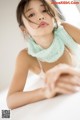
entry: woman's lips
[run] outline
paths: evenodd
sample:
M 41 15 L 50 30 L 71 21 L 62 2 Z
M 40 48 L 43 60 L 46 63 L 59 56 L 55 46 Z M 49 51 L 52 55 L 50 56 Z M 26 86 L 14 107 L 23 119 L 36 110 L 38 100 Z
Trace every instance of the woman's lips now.
M 38 27 L 45 27 L 49 25 L 49 24 L 43 21 L 43 22 L 40 23 Z

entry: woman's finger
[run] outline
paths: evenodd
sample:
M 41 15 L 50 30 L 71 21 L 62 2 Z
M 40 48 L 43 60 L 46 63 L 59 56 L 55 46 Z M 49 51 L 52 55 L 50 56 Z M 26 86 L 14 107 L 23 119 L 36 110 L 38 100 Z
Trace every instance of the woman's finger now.
M 64 74 L 62 73 L 73 75 L 80 76 L 80 70 L 76 68 L 69 66 L 65 66 L 67 67 L 62 67 L 58 69 L 60 70 L 59 74 Z
M 61 75 L 58 81 L 57 82 L 59 81 L 70 84 L 80 86 L 80 77 L 76 76 L 68 75 Z
M 77 88 L 74 90 L 67 89 L 62 87 L 58 87 L 58 85 L 55 89 L 55 92 L 59 94 L 71 94 L 79 91 L 79 89 Z
M 63 67 L 63 65 L 61 66 L 57 69 L 54 69 L 48 73 L 48 75 L 51 74 L 52 78 L 51 81 L 53 78 L 53 81 L 56 81 L 60 76 L 61 75 L 67 74 L 68 75 L 72 75 L 79 76 L 80 78 L 80 70 L 73 67 L 64 65 Z M 50 73 L 50 72 L 51 72 L 52 73 Z
M 61 94 L 72 94 L 73 92 L 69 90 L 59 87 L 56 87 L 55 89 L 56 93 Z
M 62 82 L 58 82 L 56 86 L 59 88 L 62 88 L 72 92 L 75 92 L 80 91 L 80 86 L 69 84 L 66 83 L 66 84 Z

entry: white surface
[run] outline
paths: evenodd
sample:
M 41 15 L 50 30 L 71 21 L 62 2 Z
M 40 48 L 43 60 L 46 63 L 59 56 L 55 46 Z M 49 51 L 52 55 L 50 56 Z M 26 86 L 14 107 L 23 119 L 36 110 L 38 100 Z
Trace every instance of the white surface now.
M 16 109 L 10 111 L 11 118 L 9 119 L 12 120 L 80 120 L 80 92 L 78 93 L 77 93 L 70 95 L 63 95 L 55 97 L 54 98 L 41 101 L 20 107 Z M 8 109 L 6 104 L 6 100 L 7 90 L 9 89 L 7 89 L 1 92 L 0 93 L 0 120 L 4 120 L 1 117 L 1 110 L 6 110 Z M 37 79 L 38 76 L 34 77 L 32 77 L 30 78 L 34 81 L 35 78 L 35 82 L 33 82 L 33 88 L 31 84 L 31 86 L 32 90 L 36 84 L 36 87 L 39 87 L 39 84 L 41 87 L 41 84 L 40 79 Z M 26 84 L 25 89 L 26 92 L 26 89 L 30 90 L 30 86 L 27 86 Z
M 69 95 L 64 95 L 60 96 L 50 99 L 42 101 L 27 105 L 24 106 L 10 111 L 11 118 L 9 119 L 12 120 L 80 120 L 80 93 L 75 93 L 77 94 Z M 5 91 L 1 94 L 0 95 L 0 120 L 4 120 L 1 117 L 1 110 L 7 110 L 7 107 L 6 106 L 4 97 L 2 101 L 1 100 L 2 97 L 6 95 L 6 91 Z
M 16 16 L 16 9 L 17 5 L 20 0 L 10 0 L 4 1 L 6 0 L 0 0 L 0 90 L 8 86 L 12 78 L 13 73 L 14 71 L 15 61 L 16 57 L 20 50 L 21 50 L 26 47 L 26 43 L 20 30 L 17 23 Z
M 56 97 L 52 99 L 46 100 L 32 104 L 24 106 L 24 107 L 19 108 L 12 111 L 11 112 L 12 116 L 11 114 L 12 120 L 19 120 L 17 119 L 22 120 L 80 120 L 80 93 L 78 93 L 73 95 L 67 96 L 62 96 Z
M 80 14 L 76 6 L 77 4 L 58 4 L 59 7 L 62 12 L 63 16 L 65 17 L 66 21 L 80 28 Z M 69 2 L 72 3 L 70 2 L 75 0 L 67 0 L 69 1 L 65 0 L 55 0 L 58 2 L 65 1 L 65 2 Z M 77 2 L 80 1 L 80 0 L 76 0 Z M 79 7 L 80 5 L 80 4 L 78 4 Z M 77 20 L 77 18 L 78 18 L 78 19 Z

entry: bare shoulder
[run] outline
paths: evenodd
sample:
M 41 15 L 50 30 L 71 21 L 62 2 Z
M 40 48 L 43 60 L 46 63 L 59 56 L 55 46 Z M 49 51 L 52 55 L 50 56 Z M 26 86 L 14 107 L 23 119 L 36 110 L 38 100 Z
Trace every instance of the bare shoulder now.
M 80 44 L 80 28 L 77 28 L 77 27 L 66 22 L 64 22 L 61 24 L 68 33 L 76 42 Z
M 24 49 L 20 51 L 16 59 L 16 64 L 24 65 L 25 67 L 27 66 L 30 67 L 28 66 L 32 63 L 30 63 L 31 61 L 31 57 L 28 53 L 27 49 Z
M 67 32 L 72 33 L 74 32 L 80 35 L 80 28 L 77 27 L 71 24 L 64 22 L 61 24 Z
M 23 59 L 24 60 L 29 59 L 29 55 L 27 49 L 24 49 L 20 51 L 17 57 L 17 59 Z

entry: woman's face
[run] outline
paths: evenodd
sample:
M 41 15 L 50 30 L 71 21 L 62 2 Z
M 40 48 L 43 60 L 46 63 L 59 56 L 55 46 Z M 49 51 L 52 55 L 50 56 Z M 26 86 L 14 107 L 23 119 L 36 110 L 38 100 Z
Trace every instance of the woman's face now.
M 28 32 L 32 37 L 35 36 L 43 36 L 47 34 L 50 34 L 52 32 L 53 28 L 53 19 L 47 12 L 43 4 L 40 0 L 31 0 L 29 3 L 28 7 L 26 9 L 25 7 L 24 13 L 25 11 L 25 15 L 30 21 L 28 21 L 23 15 L 22 17 L 24 24 Z M 35 23 L 32 23 L 33 21 Z M 30 22 L 31 20 L 32 22 Z

